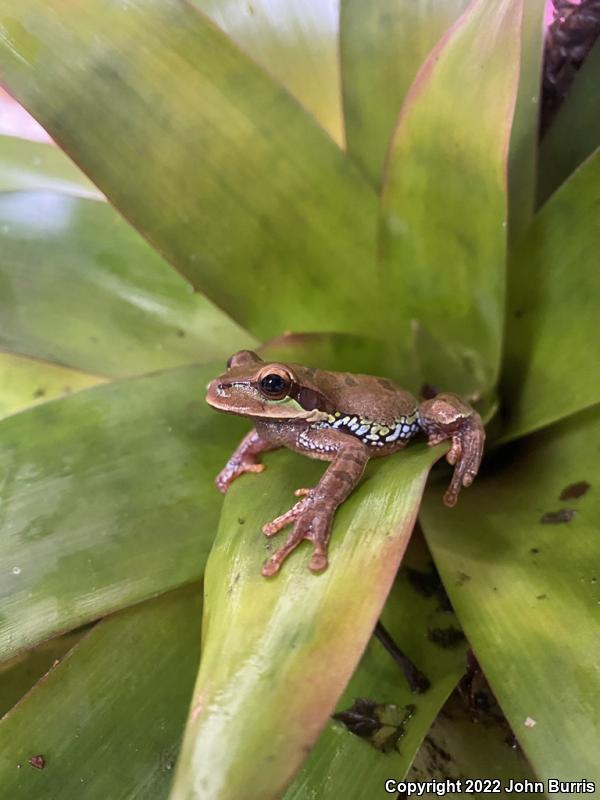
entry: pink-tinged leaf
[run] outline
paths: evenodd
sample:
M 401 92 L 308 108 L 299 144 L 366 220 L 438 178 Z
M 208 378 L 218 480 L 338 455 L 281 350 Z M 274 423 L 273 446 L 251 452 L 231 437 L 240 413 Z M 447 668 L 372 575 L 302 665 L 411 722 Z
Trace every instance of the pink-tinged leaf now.
M 410 324 L 423 332 L 421 355 L 424 375 L 430 383 L 461 391 L 490 389 L 499 369 L 504 309 L 507 208 L 507 154 L 519 76 L 522 0 L 476 0 L 440 42 L 425 63 L 406 98 L 388 156 L 388 169 L 381 202 L 381 276 L 401 331 Z
M 307 570 L 309 547 L 302 547 L 287 560 L 278 576 L 270 581 L 261 576 L 261 564 L 278 542 L 265 539 L 260 526 L 292 504 L 294 488 L 314 484 L 323 466 L 290 453 L 276 453 L 265 459 L 269 467 L 263 475 L 245 476 L 229 490 L 219 530 L 207 567 L 202 660 L 171 798 L 177 800 L 197 798 L 263 800 L 278 797 L 293 775 L 326 722 L 360 658 L 382 608 L 409 539 L 430 465 L 443 451 L 416 446 L 396 456 L 371 464 L 361 485 L 338 510 L 332 534 L 329 569 L 317 576 Z

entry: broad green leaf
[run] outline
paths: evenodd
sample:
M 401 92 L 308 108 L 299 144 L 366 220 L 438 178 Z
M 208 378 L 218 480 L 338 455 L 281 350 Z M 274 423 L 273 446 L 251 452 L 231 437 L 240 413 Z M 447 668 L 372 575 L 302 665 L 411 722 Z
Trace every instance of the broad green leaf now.
M 103 195 L 65 155 L 60 149 L 53 145 L 0 135 L 0 192 L 33 189 L 63 192 L 73 195 L 98 199 L 103 199 Z
M 215 530 L 221 503 L 212 479 L 221 467 L 228 447 L 235 444 L 236 421 L 215 414 L 203 401 L 204 386 L 220 367 L 214 365 L 166 371 L 146 377 L 98 387 L 16 414 L 0 423 L 0 530 L 0 661 L 25 648 L 117 609 L 201 577 Z
M 508 418 L 504 436 L 512 438 L 542 427 L 600 401 L 600 376 L 597 369 L 600 332 L 597 321 L 597 312 L 600 299 L 600 273 L 598 269 L 598 254 L 600 247 L 600 229 L 597 223 L 597 209 L 600 202 L 600 149 L 560 188 L 538 214 L 533 224 L 513 254 L 510 265 L 505 356 L 501 386 Z
M 502 332 L 505 283 L 507 152 L 518 81 L 522 1 L 518 0 L 477 0 L 431 53 L 406 98 L 391 145 L 381 207 L 381 277 L 398 319 L 423 331 L 423 362 L 428 381 L 450 390 L 454 382 L 460 381 L 459 391 L 490 388 L 494 383 L 499 365 Z
M 65 655 L 79 640 L 83 636 L 85 629 L 80 629 L 42 643 L 33 649 L 22 653 L 10 660 L 0 664 L 0 719 L 4 716 L 37 682 L 45 673 L 59 662 Z
M 459 619 L 496 696 L 536 774 L 543 779 L 600 781 L 597 743 L 600 735 L 600 640 L 599 633 L 600 595 L 598 520 L 600 509 L 598 454 L 600 447 L 600 411 L 595 407 L 503 451 L 485 475 L 480 476 L 452 511 L 441 511 L 434 486 L 426 497 L 420 517 L 426 537 Z M 592 487 L 578 498 L 574 483 L 581 493 L 584 481 Z M 560 523 L 560 509 L 573 510 L 561 517 L 572 521 Z
M 540 163 L 538 193 L 538 203 L 542 204 L 600 145 L 600 93 L 598 89 L 600 78 L 600 41 L 597 41 L 584 62 L 557 113 L 540 146 Z
M 484 800 L 497 789 L 510 786 L 510 782 L 535 781 L 536 777 L 515 741 L 512 733 L 496 703 L 490 698 L 490 708 L 482 710 L 470 704 L 469 697 L 462 697 L 457 690 L 450 697 L 428 733 L 406 779 L 416 781 L 440 780 L 462 780 L 461 791 L 449 792 L 447 796 L 458 798 L 467 794 L 472 798 Z M 516 791 L 511 795 L 503 791 L 498 793 L 508 796 L 530 797 L 545 800 L 545 792 Z M 465 777 L 480 781 L 478 791 L 466 792 Z M 485 785 L 487 780 L 500 781 L 499 787 L 497 783 Z
M 447 696 L 464 672 L 466 641 L 446 650 L 431 641 L 428 635 L 432 630 L 458 627 L 455 616 L 446 608 L 440 607 L 440 598 L 434 591 L 429 553 L 421 537 L 413 535 L 398 575 L 387 601 L 381 618 L 394 639 L 428 677 L 432 685 L 425 694 L 411 694 L 397 665 L 379 642 L 371 639 L 357 669 L 337 705 L 338 712 L 348 709 L 358 697 L 371 699 L 378 703 L 392 703 L 402 711 L 408 703 L 415 706 L 414 714 L 406 724 L 406 732 L 395 747 L 385 753 L 343 728 L 340 722 L 330 720 L 294 781 L 285 794 L 285 800 L 304 800 L 310 796 L 324 800 L 361 800 L 365 797 L 382 800 L 390 796 L 384 789 L 386 779 L 393 777 L 400 780 L 408 770 L 421 743 Z M 420 592 L 416 590 L 411 577 L 421 579 Z
M 226 356 L 253 340 L 173 271 L 153 249 L 106 204 L 54 192 L 27 192 L 0 193 L 0 346 L 13 351 L 101 375 L 120 377 Z
M 207 566 L 202 658 L 171 800 L 244 798 L 265 800 L 278 796 L 295 772 L 327 720 L 361 656 L 392 583 L 409 538 L 429 468 L 442 451 L 416 446 L 398 456 L 372 462 L 362 483 L 337 512 L 330 547 L 330 567 L 318 577 L 308 571 L 308 548 L 302 547 L 288 559 L 277 578 L 267 580 L 261 576 L 261 563 L 279 541 L 268 541 L 261 532 L 261 525 L 291 505 L 294 488 L 313 485 L 322 471 L 322 465 L 288 452 L 270 455 L 265 475 L 246 476 L 229 489 L 218 532 Z
M 529 0 L 523 4 L 523 14 L 519 87 L 516 101 L 513 126 L 510 140 L 509 161 L 509 233 L 512 241 L 516 240 L 527 227 L 531 221 L 536 203 L 537 164 L 543 51 L 545 27 L 544 13 L 547 5 L 546 0 Z
M 389 143 L 402 102 L 423 61 L 440 37 L 454 22 L 467 5 L 467 0 L 346 0 L 341 0 L 340 19 L 340 49 L 345 123 L 348 152 L 357 162 L 375 187 L 381 186 L 385 158 Z
M 392 338 L 379 338 L 346 334 L 319 333 L 307 334 L 299 334 L 287 333 L 260 346 L 259 351 L 263 359 L 268 359 L 300 363 L 325 369 L 377 375 L 390 378 L 396 381 L 403 387 L 418 395 L 422 384 L 414 351 L 414 341 L 398 341 Z
M 178 0 L 126 0 L 118 3 L 90 0 L 64 11 L 64 0 L 5 0 L 0 11 L 0 73 L 9 89 L 43 125 L 116 206 L 190 282 L 261 339 L 290 330 L 369 331 L 386 327 L 378 297 L 375 269 L 376 196 L 360 172 L 307 112 L 196 9 Z
M 99 623 L 34 689 L 0 724 L 0 782 L 6 797 L 12 800 L 50 799 L 121 800 L 162 800 L 166 797 L 199 655 L 198 623 L 201 612 L 201 591 L 194 585 L 127 610 Z M 43 770 L 32 768 L 27 761 L 33 755 L 42 755 L 46 763 Z
M 25 408 L 105 382 L 106 378 L 43 361 L 0 351 L 0 419 Z
M 344 132 L 341 103 L 338 44 L 339 13 L 339 0 L 327 0 L 323 2 L 307 2 L 303 0 L 290 0 L 274 3 L 270 0 L 227 0 L 193 0 L 196 6 L 213 20 L 247 54 L 287 88 L 320 123 L 341 147 L 344 143 Z

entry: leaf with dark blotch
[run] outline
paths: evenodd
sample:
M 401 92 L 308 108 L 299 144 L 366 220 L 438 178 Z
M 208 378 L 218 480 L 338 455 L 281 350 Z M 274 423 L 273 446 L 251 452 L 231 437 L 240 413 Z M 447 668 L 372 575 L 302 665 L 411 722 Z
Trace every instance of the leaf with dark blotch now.
M 397 746 L 399 739 L 405 734 L 405 726 L 414 714 L 415 706 L 410 704 L 402 709 L 394 704 L 381 704 L 369 699 L 357 698 L 349 710 L 338 712 L 332 715 L 334 719 L 343 723 L 351 733 L 367 740 L 377 749 L 386 752 Z

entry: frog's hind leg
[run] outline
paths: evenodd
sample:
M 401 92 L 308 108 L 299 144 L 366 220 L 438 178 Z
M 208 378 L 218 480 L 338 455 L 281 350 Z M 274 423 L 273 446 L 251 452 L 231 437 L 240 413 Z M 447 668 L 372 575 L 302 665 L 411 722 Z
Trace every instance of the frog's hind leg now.
M 452 445 L 445 459 L 454 467 L 453 476 L 444 497 L 444 503 L 450 507 L 456 504 L 461 487 L 470 486 L 478 472 L 482 457 L 485 438 L 485 432 L 481 418 L 475 410 L 455 394 L 438 394 L 433 398 L 422 402 L 419 406 L 419 424 L 428 436 L 429 447 L 450 439 Z
M 289 524 L 293 524 L 293 528 L 283 546 L 267 559 L 261 572 L 266 578 L 275 575 L 288 555 L 305 539 L 313 543 L 313 553 L 309 563 L 311 571 L 320 572 L 328 566 L 327 551 L 333 517 L 336 510 L 359 482 L 370 454 L 366 446 L 353 436 L 336 430 L 324 429 L 315 433 L 311 440 L 313 450 L 320 446 L 321 458 L 325 454 L 331 457 L 331 463 L 315 488 L 297 490 L 295 495 L 303 497 L 291 509 L 263 527 L 264 534 L 271 537 Z

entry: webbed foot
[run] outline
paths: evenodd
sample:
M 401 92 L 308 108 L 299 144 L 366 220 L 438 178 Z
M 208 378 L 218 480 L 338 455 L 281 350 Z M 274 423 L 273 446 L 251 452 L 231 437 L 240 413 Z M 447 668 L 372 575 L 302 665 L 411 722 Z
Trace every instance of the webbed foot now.
M 257 473 L 261 472 L 265 469 L 265 465 L 258 463 L 251 459 L 236 459 L 232 458 L 218 475 L 215 479 L 215 483 L 220 492 L 225 494 L 233 481 L 244 473 Z
M 277 573 L 285 560 L 299 545 L 305 539 L 313 543 L 313 553 L 309 562 L 309 569 L 314 572 L 321 572 L 328 567 L 327 548 L 335 506 L 318 500 L 313 489 L 303 489 L 296 490 L 295 495 L 304 498 L 299 501 L 288 511 L 263 526 L 263 533 L 267 536 L 273 536 L 289 524 L 293 524 L 293 528 L 283 546 L 267 559 L 262 568 L 262 575 L 269 578 Z

